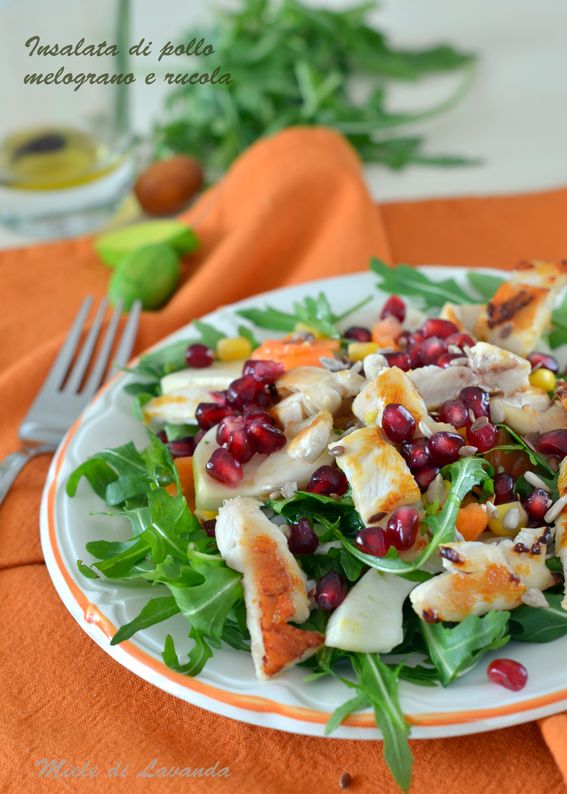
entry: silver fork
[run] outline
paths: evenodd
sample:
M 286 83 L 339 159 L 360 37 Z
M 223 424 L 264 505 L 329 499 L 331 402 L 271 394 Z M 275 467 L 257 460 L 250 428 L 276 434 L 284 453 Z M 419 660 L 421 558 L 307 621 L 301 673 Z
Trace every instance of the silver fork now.
M 83 303 L 53 365 L 19 429 L 19 437 L 22 442 L 22 449 L 7 456 L 0 464 L 0 505 L 4 499 L 15 479 L 29 460 L 38 455 L 52 453 L 102 383 L 115 339 L 122 311 L 122 304 L 117 302 L 87 380 L 83 383 L 98 338 L 103 324 L 107 306 L 106 298 L 101 301 L 83 345 L 79 351 L 79 343 L 93 300 L 89 295 Z M 107 378 L 111 376 L 116 367 L 123 367 L 129 359 L 135 338 L 141 309 L 140 301 L 136 301 L 132 307 L 116 350 Z

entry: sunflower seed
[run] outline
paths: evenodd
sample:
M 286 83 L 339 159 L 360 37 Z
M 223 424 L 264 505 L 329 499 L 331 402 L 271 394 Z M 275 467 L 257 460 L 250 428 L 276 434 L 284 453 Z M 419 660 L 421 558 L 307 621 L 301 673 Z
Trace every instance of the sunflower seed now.
M 425 421 L 421 420 L 418 426 L 420 431 L 425 438 L 430 438 L 433 434 L 431 430 Z
M 441 474 L 438 474 L 429 485 L 426 494 L 426 499 L 429 504 L 437 502 L 441 503 L 445 497 L 445 485 Z
M 468 364 L 468 359 L 465 357 L 460 357 L 450 361 L 449 364 L 450 367 L 460 366 L 464 366 Z
M 521 516 L 519 508 L 513 507 L 507 512 L 502 520 L 502 524 L 504 528 L 511 531 L 517 529 L 520 522 Z
M 478 452 L 478 447 L 470 445 L 464 445 L 459 450 L 459 456 L 463 457 L 472 456 Z
M 544 521 L 548 523 L 554 522 L 562 512 L 567 505 L 567 495 L 560 498 L 549 508 L 544 516 Z
M 521 597 L 522 602 L 530 607 L 541 608 L 549 607 L 549 604 L 543 593 L 540 589 L 533 587 L 529 587 Z
M 494 424 L 498 424 L 504 422 L 505 418 L 505 413 L 502 401 L 498 399 L 493 399 L 490 405 L 490 413 L 491 419 Z
M 471 427 L 471 431 L 477 432 L 485 427 L 489 424 L 489 419 L 485 416 L 481 416 L 472 423 Z
M 335 446 L 329 448 L 328 451 L 330 455 L 334 457 L 338 457 L 345 453 L 345 447 L 341 445 L 333 445 Z

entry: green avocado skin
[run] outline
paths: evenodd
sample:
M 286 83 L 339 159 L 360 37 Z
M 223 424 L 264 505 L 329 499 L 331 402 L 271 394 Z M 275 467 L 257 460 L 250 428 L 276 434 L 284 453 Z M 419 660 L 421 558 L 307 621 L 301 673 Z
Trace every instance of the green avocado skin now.
M 94 242 L 95 250 L 106 265 L 113 268 L 119 265 L 127 255 L 147 245 L 165 244 L 171 247 L 180 255 L 185 255 L 197 249 L 199 244 L 196 236 L 192 229 L 178 221 L 150 221 L 141 223 L 118 230 L 105 233 Z
M 140 299 L 144 310 L 152 310 L 160 308 L 174 292 L 179 282 L 180 274 L 179 255 L 167 244 L 153 244 L 138 249 L 125 256 L 115 270 L 109 282 L 108 296 L 112 305 L 116 305 L 118 300 L 122 299 L 124 310 L 129 310 L 135 300 Z

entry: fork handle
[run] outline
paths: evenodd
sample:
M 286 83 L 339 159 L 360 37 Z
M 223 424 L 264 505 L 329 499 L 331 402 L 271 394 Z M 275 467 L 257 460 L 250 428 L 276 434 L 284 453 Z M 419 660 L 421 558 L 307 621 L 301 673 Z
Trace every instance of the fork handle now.
M 7 494 L 18 475 L 30 459 L 38 455 L 52 453 L 56 448 L 52 445 L 41 445 L 33 447 L 25 447 L 20 450 L 9 455 L 0 462 L 0 505 L 3 502 Z

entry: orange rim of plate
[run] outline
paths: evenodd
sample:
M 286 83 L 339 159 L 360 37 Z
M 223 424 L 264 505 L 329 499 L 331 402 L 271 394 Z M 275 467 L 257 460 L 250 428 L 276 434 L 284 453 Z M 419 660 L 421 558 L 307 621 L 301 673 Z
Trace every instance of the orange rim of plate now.
M 148 669 L 181 686 L 217 701 L 236 708 L 257 713 L 271 713 L 302 722 L 324 724 L 329 720 L 331 713 L 305 707 L 288 705 L 263 697 L 233 693 L 176 672 L 128 640 L 120 643 L 121 650 Z M 86 622 L 95 625 L 110 639 L 118 629 L 87 597 L 74 580 L 64 563 L 57 540 L 55 513 L 55 504 L 60 473 L 67 447 L 83 421 L 81 415 L 69 431 L 55 456 L 53 478 L 47 492 L 47 524 L 49 542 L 58 569 L 76 603 L 83 613 Z M 455 712 L 436 712 L 404 715 L 411 725 L 427 727 L 458 725 L 525 712 L 544 707 L 567 699 L 567 688 L 556 692 L 493 708 L 477 709 Z M 353 714 L 343 721 L 344 726 L 367 729 L 377 727 L 373 714 Z M 113 378 L 100 390 L 90 404 L 95 402 L 123 375 L 119 374 Z

